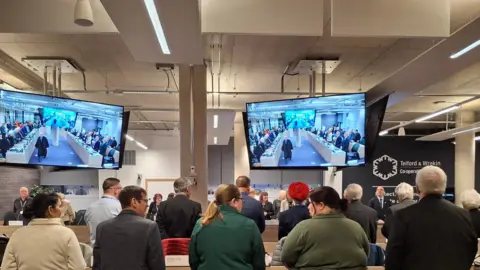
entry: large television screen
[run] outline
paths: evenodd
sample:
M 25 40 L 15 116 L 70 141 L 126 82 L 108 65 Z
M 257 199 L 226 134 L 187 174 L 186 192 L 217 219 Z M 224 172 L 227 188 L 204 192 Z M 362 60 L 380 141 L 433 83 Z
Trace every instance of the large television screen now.
M 121 160 L 124 142 L 124 134 L 127 128 L 123 122 L 124 108 L 120 106 L 103 104 L 13 91 L 0 90 L 0 164 L 16 164 L 84 168 L 100 168 L 117 169 L 121 167 Z
M 365 164 L 365 140 L 366 118 L 365 93 L 296 99 L 250 103 L 246 104 L 246 122 L 245 128 L 251 169 L 275 169 L 337 167 L 359 166 Z

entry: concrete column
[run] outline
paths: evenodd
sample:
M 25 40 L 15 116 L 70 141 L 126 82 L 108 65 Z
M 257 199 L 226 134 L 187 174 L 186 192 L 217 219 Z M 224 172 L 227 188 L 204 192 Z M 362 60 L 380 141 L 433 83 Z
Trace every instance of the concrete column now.
M 197 176 L 196 177 L 197 185 L 192 188 L 191 193 L 191 199 L 192 199 L 202 204 L 202 209 L 205 210 L 208 204 L 208 163 L 207 124 L 207 95 L 206 91 L 207 87 L 206 76 L 207 74 L 205 65 L 193 67 L 192 80 L 193 106 L 194 154 L 194 162 Z
M 246 141 L 244 126 L 242 117 L 240 112 L 236 113 L 241 115 L 235 118 L 242 119 L 242 122 L 234 123 L 234 177 L 233 181 L 239 176 L 244 175 L 250 177 L 250 172 L 248 152 L 249 150 Z
M 474 141 L 475 133 L 473 132 L 459 134 L 455 138 L 455 203 L 460 206 L 460 196 L 462 192 L 468 189 L 475 189 L 475 139 Z M 461 127 L 475 122 L 475 115 L 473 111 L 463 111 L 456 114 L 456 128 Z
M 324 181 L 323 185 L 325 186 L 329 186 L 333 188 L 338 192 L 341 197 L 343 197 L 343 189 L 342 184 L 343 186 L 343 180 L 342 171 L 336 171 L 335 173 L 331 167 L 327 170 L 323 171 L 323 175 Z
M 188 65 L 179 65 L 179 96 L 180 118 L 180 175 L 183 177 L 188 177 L 190 174 L 190 168 L 193 164 L 192 149 L 192 125 L 191 112 L 192 102 L 191 79 L 191 67 Z

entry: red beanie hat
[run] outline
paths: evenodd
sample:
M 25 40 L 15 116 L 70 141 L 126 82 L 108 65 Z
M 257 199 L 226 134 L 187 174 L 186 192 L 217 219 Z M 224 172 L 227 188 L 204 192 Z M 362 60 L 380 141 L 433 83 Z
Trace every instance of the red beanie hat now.
M 309 194 L 310 190 L 310 188 L 305 183 L 301 182 L 295 182 L 291 184 L 290 184 L 288 189 L 288 193 L 291 198 L 298 201 L 302 201 L 306 200 Z

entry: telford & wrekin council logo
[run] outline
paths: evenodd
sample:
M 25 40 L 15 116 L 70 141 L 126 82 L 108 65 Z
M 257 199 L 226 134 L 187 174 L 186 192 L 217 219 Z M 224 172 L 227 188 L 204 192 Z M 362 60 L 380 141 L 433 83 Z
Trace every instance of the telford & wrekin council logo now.
M 373 161 L 373 174 L 383 180 L 387 180 L 392 177 L 398 174 L 398 161 L 395 159 L 387 155 L 383 155 Z

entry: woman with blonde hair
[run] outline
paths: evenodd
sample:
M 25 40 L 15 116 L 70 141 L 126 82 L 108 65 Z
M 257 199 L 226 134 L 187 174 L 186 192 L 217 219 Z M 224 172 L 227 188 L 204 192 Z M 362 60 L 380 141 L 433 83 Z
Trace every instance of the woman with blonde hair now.
M 229 184 L 223 184 L 219 186 L 214 195 L 214 200 L 209 205 L 202 218 L 197 221 L 191 237 L 189 249 L 189 263 L 192 270 L 216 270 L 220 269 L 251 270 L 265 270 L 265 253 L 262 238 L 259 230 L 256 224 L 250 219 L 244 216 L 240 213 L 243 203 L 239 189 L 235 185 Z
M 60 205 L 61 215 L 60 219 L 61 218 L 65 225 L 72 225 L 75 220 L 75 213 L 69 201 L 65 199 L 65 195 L 62 193 L 57 193 L 61 203 Z

